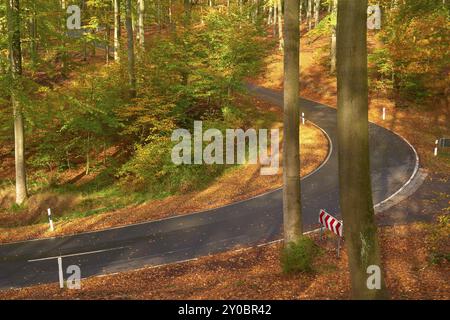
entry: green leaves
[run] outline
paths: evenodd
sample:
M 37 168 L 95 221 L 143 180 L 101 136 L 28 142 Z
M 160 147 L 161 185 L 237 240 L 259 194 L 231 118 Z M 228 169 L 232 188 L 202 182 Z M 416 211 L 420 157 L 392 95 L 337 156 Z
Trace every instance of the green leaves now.
M 386 45 L 385 49 L 374 52 L 370 58 L 376 69 L 385 81 L 393 81 L 393 87 L 398 95 L 409 100 L 414 100 L 423 104 L 427 98 L 432 96 L 444 99 L 449 83 L 446 70 L 450 56 L 447 48 L 450 36 L 450 29 L 448 22 L 450 12 L 448 6 L 443 5 L 441 1 L 419 0 L 407 0 L 399 2 L 394 8 L 385 11 L 385 22 L 380 37 Z

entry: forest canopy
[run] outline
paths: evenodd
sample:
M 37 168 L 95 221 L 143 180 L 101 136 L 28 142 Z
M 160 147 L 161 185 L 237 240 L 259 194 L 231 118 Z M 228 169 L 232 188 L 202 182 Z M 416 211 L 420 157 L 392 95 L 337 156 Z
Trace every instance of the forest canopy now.
M 57 172 L 84 163 L 87 174 L 91 170 L 93 157 L 97 157 L 111 148 L 118 150 L 114 161 L 108 165 L 108 176 L 124 181 L 142 191 L 151 189 L 159 183 L 158 190 L 176 191 L 184 180 L 195 185 L 202 167 L 177 167 L 170 162 L 170 133 L 177 127 L 191 127 L 195 119 L 202 119 L 206 124 L 214 122 L 216 127 L 226 128 L 244 119 L 244 114 L 234 106 L 235 93 L 241 91 L 244 77 L 258 73 L 269 46 L 263 41 L 264 31 L 261 23 L 247 19 L 246 14 L 237 8 L 225 15 L 219 10 L 206 10 L 202 15 L 200 24 L 184 26 L 182 7 L 174 5 L 173 10 L 179 14 L 169 17 L 167 2 L 150 1 L 146 16 L 147 32 L 153 35 L 143 48 L 136 48 L 136 65 L 137 95 L 130 98 L 127 82 L 127 49 L 125 43 L 125 29 L 122 34 L 119 64 L 111 63 L 112 56 L 105 57 L 107 64 L 99 60 L 98 52 L 111 44 L 110 36 L 114 23 L 109 0 L 79 1 L 82 12 L 82 32 L 79 37 L 66 32 L 63 26 L 67 15 L 58 1 L 22 1 L 22 44 L 24 67 L 20 93 L 26 125 L 28 163 L 32 169 L 42 168 Z M 12 142 L 12 119 L 8 101 L 10 92 L 7 57 L 7 32 L 0 35 L 2 97 L 1 103 L 1 141 L 8 144 Z M 214 168 L 208 176 L 215 177 L 223 168 Z M 2 17 L 0 29 L 5 29 L 5 19 Z M 86 65 L 85 61 L 93 59 L 94 65 Z M 6 13 L 3 2 L 0 11 Z M 138 13 L 135 5 L 132 16 Z M 78 75 L 73 79 L 74 71 Z

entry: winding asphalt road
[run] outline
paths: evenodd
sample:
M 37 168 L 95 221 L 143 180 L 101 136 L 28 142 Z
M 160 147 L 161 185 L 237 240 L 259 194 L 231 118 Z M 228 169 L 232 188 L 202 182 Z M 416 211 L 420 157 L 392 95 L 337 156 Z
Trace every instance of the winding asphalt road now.
M 250 246 L 280 239 L 282 229 L 282 191 L 279 189 L 257 197 L 212 210 L 150 222 L 70 236 L 0 245 L 0 289 L 33 285 L 58 281 L 58 266 L 56 258 L 62 256 L 64 270 L 70 265 L 79 265 L 83 277 L 129 270 L 151 265 L 157 265 L 181 261 L 228 250 L 238 245 Z M 302 180 L 302 197 L 304 224 L 308 230 L 316 229 L 319 210 L 323 208 L 331 213 L 339 215 L 338 195 L 337 124 L 335 109 L 307 100 L 301 99 L 300 107 L 306 118 L 324 130 L 329 137 L 332 148 L 327 161 L 316 171 Z M 371 165 L 374 203 L 379 203 L 393 195 L 410 180 L 417 170 L 417 157 L 413 148 L 399 136 L 379 126 L 370 124 Z M 248 89 L 260 98 L 280 106 L 282 105 L 282 94 L 267 89 L 252 86 Z

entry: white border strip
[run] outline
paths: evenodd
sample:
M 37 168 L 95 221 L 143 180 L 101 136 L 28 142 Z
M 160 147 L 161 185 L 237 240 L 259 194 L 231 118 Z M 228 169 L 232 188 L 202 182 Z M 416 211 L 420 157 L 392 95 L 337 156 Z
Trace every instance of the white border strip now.
M 415 163 L 415 167 L 413 172 L 408 181 L 393 194 L 387 198 L 380 202 L 375 205 L 374 204 L 374 208 L 378 207 L 387 202 L 404 190 L 412 181 L 416 176 L 419 170 L 420 163 L 418 154 L 416 150 L 410 142 L 405 138 L 399 134 L 387 128 L 381 127 L 387 130 L 396 135 L 405 141 L 410 147 L 413 151 L 415 155 L 416 160 Z M 372 122 L 374 124 L 378 126 L 377 124 Z
M 93 254 L 106 252 L 118 250 L 123 249 L 128 247 L 118 247 L 116 248 L 115 248 L 100 250 L 86 252 L 70 254 L 57 256 L 54 256 L 42 258 L 27 260 L 29 262 L 34 262 L 41 261 L 50 260 L 58 258 L 62 258 L 87 255 Z

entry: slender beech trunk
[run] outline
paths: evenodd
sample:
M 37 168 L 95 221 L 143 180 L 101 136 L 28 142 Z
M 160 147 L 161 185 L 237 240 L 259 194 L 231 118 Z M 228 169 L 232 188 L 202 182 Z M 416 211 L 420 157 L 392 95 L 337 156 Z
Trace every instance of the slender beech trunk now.
M 330 73 L 333 74 L 336 72 L 336 23 L 333 22 L 331 26 L 332 30 L 331 34 L 330 59 Z M 332 12 L 333 16 L 335 16 L 337 12 L 337 1 L 339 0 L 333 0 L 332 8 Z
M 273 10 L 273 6 L 270 6 L 268 12 L 267 24 L 270 25 L 272 24 Z
M 110 43 L 111 31 L 111 27 L 109 23 L 106 26 L 105 40 L 106 44 L 105 51 L 105 55 L 106 63 L 108 64 L 110 60 Z
M 314 27 L 317 27 L 318 23 L 319 25 L 320 13 L 320 0 L 315 0 L 314 7 Z
M 157 0 L 156 3 L 156 18 L 158 27 L 158 31 L 161 32 L 162 30 L 162 15 L 161 0 Z
M 141 51 L 144 51 L 145 37 L 144 21 L 145 9 L 145 1 L 143 0 L 138 0 L 138 32 L 139 46 Z
M 170 27 L 172 30 L 173 26 L 172 11 L 172 0 L 169 0 L 168 7 L 168 18 Z
M 189 0 L 184 0 L 184 26 L 186 27 L 190 26 L 191 20 L 191 1 Z
M 69 57 L 68 53 L 66 49 L 66 20 L 65 16 L 66 14 L 67 4 L 65 0 L 61 0 L 62 15 L 62 19 L 60 20 L 61 26 L 62 35 L 61 40 L 61 46 L 62 50 L 61 55 L 62 68 L 61 69 L 61 75 L 65 78 L 67 77 Z
M 252 9 L 251 16 L 252 23 L 256 23 L 257 19 L 258 21 L 259 9 L 259 5 L 257 0 L 253 0 L 252 3 L 254 11 Z
M 119 63 L 120 57 L 120 53 L 119 55 L 120 47 L 121 27 L 120 6 L 120 0 L 113 0 L 114 2 L 114 60 Z
M 278 11 L 277 0 L 274 0 L 273 5 L 273 17 L 274 15 L 273 22 L 273 33 L 274 37 L 276 35 L 278 31 L 277 27 L 278 15 Z
M 284 183 L 283 192 L 284 241 L 286 246 L 289 242 L 296 241 L 302 234 L 301 201 L 300 196 L 300 178 L 299 174 L 300 170 L 299 143 L 299 122 L 300 118 L 298 94 L 299 96 L 299 41 L 300 37 L 299 32 L 299 0 L 289 0 L 284 2 L 284 26 L 285 30 L 284 57 L 284 117 L 283 178 Z
M 31 6 L 31 15 L 29 19 L 30 44 L 30 55 L 32 63 L 33 69 L 37 64 L 38 59 L 37 44 L 37 35 L 38 37 L 37 28 L 37 12 L 36 3 L 34 0 Z
M 89 175 L 90 171 L 90 134 L 88 133 L 87 139 L 87 143 L 86 160 L 85 175 Z
M 302 20 L 303 4 L 304 0 L 300 0 L 299 9 L 299 21 L 300 25 L 302 24 Z
M 307 16 L 308 30 L 309 32 L 312 28 L 312 10 L 313 6 L 312 2 L 315 0 L 306 0 L 308 1 L 307 12 Z
M 279 45 L 279 49 L 282 50 L 283 50 L 284 46 L 283 27 L 282 14 L 283 10 L 282 8 L 282 4 L 281 0 L 277 0 L 278 14 L 278 27 Z M 286 0 L 285 2 L 287 2 Z
M 381 262 L 377 236 L 377 229 L 374 218 L 374 214 L 371 185 L 369 152 L 368 111 L 367 39 L 367 0 L 339 0 L 338 5 L 337 32 L 337 73 L 338 95 L 338 141 L 340 205 L 344 221 L 344 229 L 345 243 L 347 248 L 353 299 L 378 299 L 386 297 L 386 292 L 383 275 L 381 274 L 381 289 L 369 289 L 368 282 L 370 276 L 368 266 L 378 266 L 381 270 Z
M 135 64 L 134 41 L 132 21 L 132 11 L 131 0 L 126 0 L 126 21 L 125 21 L 127 33 L 127 45 L 128 67 L 129 82 L 130 90 L 130 95 L 133 99 L 136 95 L 136 87 Z
M 25 160 L 24 133 L 24 121 L 21 107 L 18 96 L 18 91 L 20 87 L 20 78 L 22 74 L 22 61 L 21 44 L 20 21 L 20 7 L 19 0 L 7 0 L 8 35 L 9 45 L 10 68 L 13 81 L 11 88 L 11 98 L 12 102 L 14 119 L 15 149 L 15 163 L 16 185 L 16 203 L 20 205 L 25 201 L 28 196 L 27 190 Z

